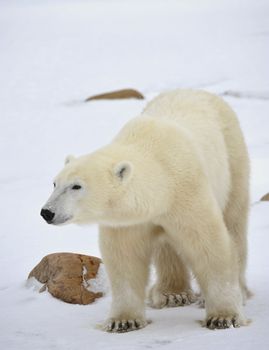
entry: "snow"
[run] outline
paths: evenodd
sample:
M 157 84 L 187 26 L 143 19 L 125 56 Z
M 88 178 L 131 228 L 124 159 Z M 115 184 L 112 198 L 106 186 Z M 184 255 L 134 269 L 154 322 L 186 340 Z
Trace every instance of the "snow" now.
M 269 345 L 268 325 L 269 317 L 268 285 L 269 265 L 267 254 L 269 239 L 269 202 L 258 203 L 261 196 L 269 191 L 269 104 L 268 95 L 269 87 L 268 72 L 269 4 L 267 0 L 254 1 L 250 0 L 166 0 L 135 0 L 66 0 L 1 0 L 0 5 L 0 120 L 1 146 L 0 150 L 1 168 L 0 177 L 1 199 L 0 263 L 1 269 L 0 292 L 0 349 L 76 349 L 86 347 L 97 349 L 211 349 L 267 349 Z M 147 101 L 159 92 L 177 87 L 201 88 L 223 95 L 238 114 L 248 144 L 252 167 L 251 191 L 252 203 L 249 231 L 249 255 L 248 282 L 255 295 L 246 305 L 245 312 L 253 321 L 248 327 L 218 331 L 211 331 L 201 327 L 198 321 L 203 319 L 205 311 L 194 305 L 182 308 L 155 310 L 147 308 L 147 317 L 153 321 L 145 329 L 125 334 L 108 334 L 95 327 L 106 318 L 110 302 L 109 295 L 88 306 L 70 305 L 53 298 L 48 292 L 38 293 L 34 287 L 26 288 L 26 280 L 29 272 L 46 254 L 66 251 L 99 256 L 97 226 L 79 227 L 75 226 L 53 227 L 46 224 L 38 214 L 52 189 L 53 176 L 61 169 L 66 155 L 88 153 L 109 142 L 125 122 L 140 112 Z M 146 96 L 146 100 L 82 102 L 90 95 L 127 87 L 137 88 Z
M 109 293 L 109 286 L 108 277 L 106 273 L 105 268 L 103 263 L 102 262 L 99 266 L 96 278 L 92 278 L 86 281 L 84 277 L 83 280 L 83 284 L 86 289 L 94 293 L 98 293 L 100 292 L 104 294 L 102 295 L 105 295 Z M 83 266 L 83 276 L 87 275 L 87 270 L 85 266 Z
M 46 284 L 44 284 L 39 281 L 34 277 L 30 277 L 30 278 L 26 280 L 25 286 L 28 288 L 32 289 L 33 291 L 42 292 L 46 290 Z

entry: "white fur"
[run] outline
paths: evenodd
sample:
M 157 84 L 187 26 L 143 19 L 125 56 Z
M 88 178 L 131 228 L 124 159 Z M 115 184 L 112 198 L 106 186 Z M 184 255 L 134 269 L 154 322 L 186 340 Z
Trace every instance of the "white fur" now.
M 121 332 L 140 328 L 146 325 L 144 304 L 149 265 L 152 260 L 157 268 L 157 281 L 150 293 L 150 300 L 153 307 L 173 306 L 187 296 L 188 303 L 194 301 L 190 285 L 189 268 L 195 275 L 200 285 L 205 301 L 207 315 L 206 323 L 209 328 L 222 328 L 247 324 L 242 309 L 242 301 L 248 293 L 245 281 L 247 246 L 246 232 L 249 201 L 248 192 L 249 165 L 247 152 L 236 116 L 229 106 L 221 98 L 202 91 L 178 90 L 160 95 L 148 104 L 142 115 L 130 121 L 109 145 L 92 154 L 70 160 L 56 179 L 56 191 L 67 189 L 58 206 L 56 194 L 49 204 L 56 213 L 55 217 L 69 217 L 68 222 L 84 223 L 97 222 L 100 226 L 100 245 L 103 259 L 111 284 L 113 300 L 109 319 L 105 324 L 105 330 Z M 83 187 L 78 191 L 71 190 L 71 185 L 77 182 Z

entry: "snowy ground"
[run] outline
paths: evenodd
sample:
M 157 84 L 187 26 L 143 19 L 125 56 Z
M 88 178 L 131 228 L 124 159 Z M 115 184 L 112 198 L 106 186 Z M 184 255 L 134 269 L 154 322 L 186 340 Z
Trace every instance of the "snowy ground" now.
M 0 0 L 0 95 L 1 169 L 0 176 L 1 202 L 0 263 L 1 269 L 0 292 L 0 348 L 4 350 L 21 349 L 77 349 L 82 348 L 105 349 L 216 349 L 269 349 L 268 325 L 269 317 L 268 284 L 269 268 L 268 255 L 269 203 L 256 203 L 261 196 L 269 191 L 269 68 L 269 5 L 268 1 L 196 0 L 167 1 L 117 0 L 68 1 L 52 0 L 26 1 Z M 202 328 L 197 321 L 203 319 L 205 312 L 196 306 L 161 310 L 146 310 L 153 323 L 141 331 L 124 334 L 106 334 L 94 327 L 106 317 L 110 300 L 106 297 L 89 306 L 68 305 L 53 298 L 47 293 L 40 294 L 24 285 L 29 272 L 44 255 L 59 251 L 77 252 L 99 256 L 96 226 L 84 228 L 74 226 L 54 227 L 45 224 L 38 214 L 51 189 L 53 176 L 61 169 L 65 155 L 87 153 L 108 142 L 125 122 L 139 113 L 147 101 L 116 101 L 81 103 L 88 95 L 125 87 L 138 88 L 149 99 L 160 91 L 177 87 L 203 88 L 221 94 L 228 90 L 242 97 L 225 97 L 238 114 L 248 143 L 252 165 L 252 205 L 249 234 L 250 245 L 248 279 L 255 296 L 246 306 L 246 314 L 254 321 L 249 327 L 220 331 L 212 331 Z

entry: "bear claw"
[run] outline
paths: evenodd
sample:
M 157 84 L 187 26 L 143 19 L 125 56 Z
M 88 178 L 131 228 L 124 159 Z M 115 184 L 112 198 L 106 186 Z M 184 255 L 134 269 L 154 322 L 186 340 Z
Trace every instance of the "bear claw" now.
M 172 307 L 176 307 L 189 305 L 197 301 L 197 298 L 195 294 L 191 291 L 186 291 L 188 292 L 170 293 L 160 293 L 153 295 L 155 296 L 152 295 L 149 301 L 149 305 L 154 308 Z
M 206 327 L 212 330 L 217 329 L 237 328 L 240 327 L 240 324 L 237 317 L 235 316 L 231 317 L 211 317 L 206 320 Z
M 123 320 L 109 319 L 105 324 L 103 327 L 104 330 L 111 333 L 122 333 L 137 330 L 143 328 L 147 325 L 147 322 L 143 320 L 138 319 L 130 320 Z

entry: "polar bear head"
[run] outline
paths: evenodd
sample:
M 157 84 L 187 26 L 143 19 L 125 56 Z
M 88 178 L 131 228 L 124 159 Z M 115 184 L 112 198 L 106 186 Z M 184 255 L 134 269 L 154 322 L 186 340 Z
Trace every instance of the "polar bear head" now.
M 67 223 L 76 223 L 80 224 L 95 223 L 122 226 L 147 222 L 162 214 L 167 208 L 169 200 L 169 185 L 162 167 L 151 157 L 125 148 L 109 146 L 92 154 L 76 158 L 68 156 L 64 168 L 55 179 L 53 192 L 41 211 L 41 215 L 48 223 L 57 225 Z

